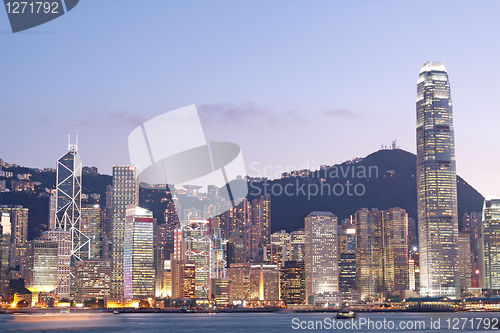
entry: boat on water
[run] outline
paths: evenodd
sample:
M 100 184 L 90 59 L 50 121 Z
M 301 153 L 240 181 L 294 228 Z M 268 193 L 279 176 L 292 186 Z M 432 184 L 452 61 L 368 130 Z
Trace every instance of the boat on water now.
M 337 313 L 337 319 L 351 319 L 356 318 L 356 313 L 353 311 L 345 310 L 341 310 L 341 311 Z
M 60 309 L 60 313 L 63 314 L 68 314 L 70 313 L 70 309 L 66 307 L 64 307 Z
M 119 314 L 121 313 L 117 310 L 115 310 L 114 309 L 113 314 Z

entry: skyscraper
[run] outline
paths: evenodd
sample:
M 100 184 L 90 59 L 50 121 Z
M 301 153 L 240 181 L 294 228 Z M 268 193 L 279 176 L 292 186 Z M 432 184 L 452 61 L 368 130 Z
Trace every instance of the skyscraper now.
M 279 283 L 280 279 L 279 272 L 279 267 L 275 265 L 257 264 L 259 265 L 252 265 L 250 269 L 250 289 L 249 294 L 250 300 L 271 301 L 278 301 L 280 298 L 280 287 Z
M 102 212 L 99 204 L 94 204 L 90 205 L 86 205 L 82 206 L 81 211 L 81 227 L 86 236 L 88 236 L 90 241 L 88 258 L 97 259 L 101 258 L 102 238 L 103 234 L 102 223 Z
M 75 298 L 80 301 L 83 301 L 94 298 L 99 299 L 103 299 L 109 297 L 110 287 L 111 266 L 109 260 L 91 259 L 90 260 L 80 261 L 76 263 L 75 272 Z
M 0 296 L 2 299 L 2 301 L 8 297 L 9 291 L 9 269 L 11 242 L 11 223 L 9 214 L 0 212 Z
M 383 261 L 382 248 L 382 226 L 383 212 L 376 209 L 369 210 L 365 207 L 356 212 L 355 216 L 356 236 L 356 243 L 355 262 L 356 274 L 355 278 L 356 286 L 356 290 L 359 292 L 362 299 L 373 299 L 377 297 L 383 283 L 382 265 Z
M 291 259 L 294 261 L 304 261 L 305 243 L 305 233 L 304 229 L 300 229 L 290 233 L 291 241 Z
M 71 262 L 82 260 L 82 252 L 88 251 L 89 239 L 86 235 L 81 232 L 81 217 L 82 163 L 78 153 L 77 144 L 73 145 L 68 142 L 68 152 L 58 159 L 57 164 L 56 187 L 57 195 L 56 214 L 55 219 L 56 229 L 60 229 L 71 232 Z
M 50 240 L 57 243 L 57 287 L 55 291 L 60 297 L 61 299 L 65 298 L 69 299 L 71 295 L 71 235 L 70 231 L 65 231 L 61 229 L 51 230 L 42 233 L 42 239 Z
M 226 273 L 227 278 L 232 281 L 231 296 L 231 301 L 238 301 L 249 300 L 250 298 L 249 294 L 250 290 L 250 272 L 252 264 L 248 263 L 233 263 L 227 268 Z
M 459 233 L 459 240 L 458 238 L 459 246 L 459 262 L 460 284 L 460 289 L 464 294 L 468 291 L 466 290 L 471 287 L 472 275 L 471 257 L 470 242 L 470 235 L 466 233 Z
M 384 211 L 382 225 L 383 245 L 382 247 L 383 259 L 384 291 L 400 291 L 408 289 L 408 217 L 406 211 L 397 207 Z
M 195 279 L 196 295 L 196 299 L 206 300 L 210 298 L 210 276 L 212 272 L 211 266 L 213 257 L 213 249 L 209 221 L 205 220 L 192 220 L 175 229 L 174 259 L 186 260 L 194 263 L 196 267 L 196 275 Z
M 286 261 L 280 269 L 280 286 L 281 300 L 286 304 L 303 304 L 306 298 L 305 291 L 305 265 L 303 261 Z
M 313 211 L 305 219 L 305 263 L 306 285 L 306 296 L 324 293 L 331 293 L 339 291 L 338 276 L 338 243 L 337 234 L 338 230 L 337 217 L 330 212 Z
M 429 61 L 421 68 L 417 86 L 417 99 L 416 103 L 417 117 L 417 184 L 420 278 L 420 295 L 425 296 L 456 296 L 459 288 L 458 253 L 458 224 L 456 167 L 454 145 L 454 132 L 449 80 L 445 67 L 441 62 Z
M 112 262 L 111 293 L 111 297 L 115 298 L 119 298 L 123 297 L 123 264 L 124 242 L 125 220 L 127 205 L 131 205 L 138 206 L 139 200 L 138 167 L 134 166 L 125 166 L 117 165 L 113 167 L 112 190 L 112 205 L 113 211 L 111 232 L 112 232 L 111 238 L 112 248 L 111 252 Z
M 215 217 L 210 220 L 211 222 L 212 244 L 212 256 L 211 263 L 212 271 L 210 275 L 213 279 L 226 279 L 226 259 L 223 242 L 221 229 L 220 224 L 220 219 L 217 217 Z
M 267 195 L 262 195 L 257 199 L 252 199 L 252 206 L 253 210 L 252 215 L 253 221 L 253 225 L 257 227 L 258 229 L 260 241 L 259 244 L 260 247 L 270 245 L 271 225 L 271 196 Z
M 142 298 L 154 296 L 154 279 L 155 281 L 153 235 L 154 230 L 153 219 L 153 213 L 149 210 L 131 205 L 128 205 L 126 212 L 126 219 L 124 232 L 123 277 L 124 298 Z
M 57 190 L 55 189 L 51 189 L 49 195 L 49 230 L 53 230 L 56 229 L 56 222 L 57 202 Z
M 19 271 L 24 271 L 25 257 L 27 237 L 28 212 L 28 208 L 24 208 L 21 206 L 7 207 L 9 206 L 0 206 L 0 214 L 6 214 L 4 218 L 10 220 L 11 230 L 8 231 L 11 235 L 10 244 L 10 267 L 12 268 L 19 267 Z
M 396 207 L 388 210 L 368 209 L 364 208 L 356 212 L 355 217 L 356 230 L 348 229 L 349 234 L 356 235 L 356 242 L 348 241 L 347 248 L 355 248 L 356 288 L 363 299 L 372 299 L 377 298 L 380 292 L 394 292 L 408 289 L 408 216 L 404 209 Z M 350 256 L 344 256 L 345 260 Z M 343 262 L 348 266 L 348 262 Z
M 482 237 L 480 241 L 482 242 L 480 248 L 485 250 L 480 252 L 480 275 L 482 278 L 482 287 L 489 290 L 500 290 L 500 199 L 486 199 L 483 208 L 483 219 L 481 231 Z
M 58 257 L 58 243 L 54 241 L 44 240 L 35 240 L 27 242 L 26 282 L 25 280 L 26 288 L 33 293 L 45 293 L 53 291 L 58 285 L 57 277 Z
M 232 233 L 227 242 L 227 262 L 230 266 L 233 263 L 241 263 L 245 262 L 244 240 L 242 233 L 237 229 L 236 231 Z

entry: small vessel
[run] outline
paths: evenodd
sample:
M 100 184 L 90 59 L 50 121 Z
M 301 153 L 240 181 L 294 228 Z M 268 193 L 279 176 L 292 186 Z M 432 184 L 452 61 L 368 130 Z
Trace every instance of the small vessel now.
M 65 307 L 64 307 L 60 309 L 60 313 L 63 314 L 69 314 L 70 312 L 69 308 Z
M 337 319 L 351 319 L 356 318 L 356 313 L 353 311 L 345 310 L 341 310 L 341 311 L 337 313 Z
M 114 310 L 113 313 L 114 314 L 118 314 L 121 313 L 117 310 Z

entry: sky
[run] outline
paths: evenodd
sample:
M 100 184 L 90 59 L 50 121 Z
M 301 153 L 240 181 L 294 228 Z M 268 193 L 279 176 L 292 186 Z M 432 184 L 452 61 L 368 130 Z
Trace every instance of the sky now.
M 499 1 L 343 1 L 243 0 L 237 1 L 85 0 L 60 18 L 26 31 L 12 34 L 5 10 L 0 10 L 0 157 L 7 162 L 38 168 L 55 167 L 57 159 L 66 152 L 69 120 L 74 141 L 78 121 L 79 151 L 84 165 L 97 166 L 100 173 L 110 174 L 114 164 L 129 164 L 127 138 L 132 130 L 147 120 L 171 110 L 193 104 L 197 106 L 207 140 L 235 142 L 241 147 L 249 176 L 273 176 L 282 169 L 316 168 L 370 154 L 396 139 L 399 148 L 416 153 L 416 83 L 421 66 L 428 60 L 440 60 L 446 66 L 450 81 L 454 115 L 457 173 L 485 196 L 499 194 L 500 141 L 497 137 L 500 114 L 497 99 L 500 84 Z

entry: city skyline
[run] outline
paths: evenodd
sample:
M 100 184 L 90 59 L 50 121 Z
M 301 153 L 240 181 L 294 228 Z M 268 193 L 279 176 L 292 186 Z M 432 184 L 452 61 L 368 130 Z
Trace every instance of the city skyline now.
M 0 66 L 4 79 L 0 89 L 2 120 L 0 163 L 0 313 L 8 318 L 0 326 L 8 329 L 64 329 L 61 324 L 72 328 L 123 327 L 122 331 L 177 330 L 217 332 L 242 328 L 248 331 L 280 331 L 282 323 L 291 319 L 292 329 L 327 329 L 327 319 L 331 329 L 350 330 L 367 321 L 369 330 L 428 330 L 455 329 L 457 320 L 478 329 L 498 328 L 494 321 L 500 310 L 500 179 L 496 179 L 500 142 L 492 138 L 500 119 L 495 97 L 500 87 L 497 36 L 499 3 L 487 0 L 480 6 L 454 0 L 412 2 L 359 2 L 286 0 L 236 2 L 228 0 L 149 1 L 87 0 L 68 13 L 80 0 L 38 3 L 53 20 L 22 32 L 6 32 L 8 23 L 0 13 L 0 37 L 8 51 Z M 10 22 L 32 20 L 34 3 L 22 2 L 29 12 L 10 12 L 11 4 L 5 3 Z M 59 6 L 58 12 L 47 12 L 46 5 Z M 471 320 L 481 313 L 479 325 Z
M 195 103 L 200 106 L 200 114 L 208 140 L 233 141 L 243 147 L 248 171 L 252 162 L 259 162 L 262 166 L 293 166 L 335 164 L 343 160 L 365 156 L 396 139 L 402 149 L 415 152 L 413 124 L 414 72 L 427 59 L 442 60 L 453 74 L 456 117 L 458 173 L 485 196 L 498 193 L 499 181 L 491 178 L 500 157 L 488 154 L 490 138 L 498 119 L 494 97 L 499 85 L 494 74 L 500 70 L 495 58 L 497 48 L 488 31 L 496 31 L 497 24 L 493 16 L 499 5 L 493 1 L 475 7 L 445 1 L 432 5 L 434 12 L 443 14 L 429 17 L 430 23 L 423 26 L 418 21 L 427 11 L 425 4 L 395 3 L 366 4 L 358 8 L 350 4 L 317 1 L 314 7 L 297 2 L 276 3 L 256 2 L 239 5 L 216 1 L 209 4 L 193 2 L 196 6 L 166 2 L 144 7 L 137 2 L 113 7 L 116 28 L 107 27 L 105 17 L 96 7 L 98 2 L 88 1 L 64 17 L 27 32 L 13 35 L 1 34 L 10 50 L 0 68 L 13 82 L 3 84 L 0 95 L 5 102 L 5 130 L 0 135 L 1 141 L 12 142 L 2 150 L 2 158 L 10 162 L 37 168 L 52 167 L 62 148 L 68 121 L 79 122 L 80 152 L 87 165 L 94 165 L 109 175 L 113 164 L 129 164 L 125 138 L 132 129 L 145 120 L 170 110 Z M 169 12 L 167 20 L 151 20 L 153 26 L 133 28 L 128 23 L 128 15 L 158 15 Z M 433 26 L 448 25 L 438 38 L 429 38 L 424 49 L 417 41 L 423 35 L 433 36 Z M 305 127 L 314 127 L 315 131 L 308 131 L 308 140 L 295 140 L 295 133 Z M 485 71 L 476 71 L 469 59 L 480 59 Z M 356 140 L 349 135 L 353 128 L 365 133 Z M 8 30 L 6 14 L 0 21 L 0 31 Z M 480 17 L 472 27 L 465 27 L 461 22 Z M 387 103 L 384 87 L 391 86 L 391 101 Z M 88 29 L 88 15 L 93 17 L 94 29 Z M 140 43 L 141 47 L 130 49 L 131 43 Z M 267 143 L 255 145 L 257 137 Z M 66 38 L 66 34 L 74 35 L 76 41 Z M 359 20 L 349 20 L 355 12 Z M 195 26 L 187 24 L 191 19 L 197 22 Z M 196 26 L 207 27 L 201 33 Z M 33 149 L 31 154 L 18 154 Z M 483 161 L 479 173 L 478 160 Z M 36 98 L 22 98 L 27 94 Z

